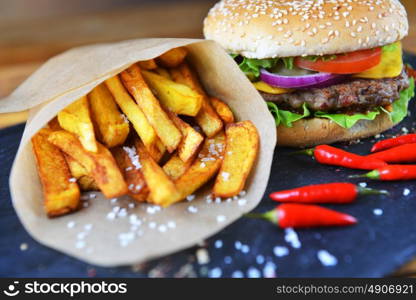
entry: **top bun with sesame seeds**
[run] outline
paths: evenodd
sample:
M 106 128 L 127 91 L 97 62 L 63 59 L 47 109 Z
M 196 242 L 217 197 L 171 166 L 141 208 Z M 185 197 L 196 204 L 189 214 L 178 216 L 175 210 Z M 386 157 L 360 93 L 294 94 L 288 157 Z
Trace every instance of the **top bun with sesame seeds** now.
M 408 34 L 408 24 L 406 11 L 398 0 L 253 0 L 222 0 L 212 7 L 204 22 L 204 32 L 205 38 L 214 40 L 231 53 L 239 54 L 245 57 L 258 59 L 280 57 L 288 57 L 345 53 L 363 49 L 368 49 L 386 45 L 402 39 Z

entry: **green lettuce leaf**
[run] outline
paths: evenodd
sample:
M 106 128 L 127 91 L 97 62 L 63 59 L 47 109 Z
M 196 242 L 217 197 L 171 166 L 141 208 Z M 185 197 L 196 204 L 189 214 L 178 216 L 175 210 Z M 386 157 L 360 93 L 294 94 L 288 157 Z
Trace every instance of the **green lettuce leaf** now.
M 397 43 L 391 43 L 393 44 L 389 44 L 382 47 L 382 51 L 384 51 L 389 52 L 394 51 L 396 50 L 398 46 Z
M 354 126 L 359 120 L 373 120 L 380 114 L 380 110 L 377 109 L 377 110 L 369 112 L 366 114 L 358 113 L 350 115 L 344 114 L 330 114 L 323 112 L 315 112 L 315 117 L 325 118 L 329 119 L 336 123 L 340 126 L 344 128 L 350 128 Z
M 275 119 L 276 126 L 278 126 L 282 124 L 286 127 L 292 127 L 293 125 L 292 123 L 304 118 L 308 117 L 311 113 L 307 107 L 306 103 L 304 103 L 303 108 L 303 113 L 299 114 L 284 110 L 278 108 L 276 104 L 273 102 L 267 102 L 268 107 Z
M 351 115 L 343 114 L 329 114 L 325 112 L 314 112 L 313 116 L 323 118 L 327 118 L 333 121 L 343 128 L 350 128 L 356 124 L 360 120 L 374 120 L 380 113 L 384 112 L 388 114 L 394 124 L 401 122 L 407 115 L 409 101 L 415 94 L 415 83 L 413 78 L 409 78 L 409 87 L 400 93 L 400 97 L 397 101 L 393 102 L 393 111 L 390 112 L 381 107 L 374 111 L 364 114 L 360 113 Z M 312 115 L 312 114 L 305 104 L 303 106 L 303 114 L 299 114 L 284 110 L 278 108 L 276 104 L 272 102 L 267 102 L 268 107 L 275 118 L 276 126 L 282 125 L 286 127 L 292 127 L 294 122 Z
M 393 111 L 391 112 L 388 111 L 383 108 L 380 109 L 384 111 L 384 112 L 388 113 L 392 122 L 396 124 L 402 121 L 407 115 L 408 110 L 408 106 L 410 99 L 415 95 L 414 88 L 415 90 L 415 85 L 414 78 L 410 77 L 409 82 L 409 87 L 401 92 L 400 94 L 400 98 L 397 100 L 393 102 Z
M 277 63 L 281 60 L 284 64 L 287 69 L 294 69 L 294 58 L 292 57 L 281 58 L 259 59 L 253 59 L 244 57 L 237 54 L 230 54 L 231 57 L 237 61 L 240 68 L 246 75 L 249 79 L 253 81 L 258 79 L 260 75 L 260 69 L 264 68 L 265 69 L 271 69 L 276 66 Z

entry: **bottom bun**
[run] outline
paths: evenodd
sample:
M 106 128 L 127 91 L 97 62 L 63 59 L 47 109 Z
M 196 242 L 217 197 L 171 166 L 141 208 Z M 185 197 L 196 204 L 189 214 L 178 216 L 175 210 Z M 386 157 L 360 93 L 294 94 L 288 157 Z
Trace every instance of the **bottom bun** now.
M 348 129 L 342 127 L 329 119 L 321 118 L 302 119 L 293 123 L 293 127 L 277 126 L 277 144 L 280 146 L 294 147 L 299 148 L 309 147 L 322 144 L 328 144 L 336 142 L 353 140 L 373 136 L 389 129 L 394 126 L 394 125 L 386 113 L 380 113 L 373 121 L 367 120 L 360 120 L 352 127 Z

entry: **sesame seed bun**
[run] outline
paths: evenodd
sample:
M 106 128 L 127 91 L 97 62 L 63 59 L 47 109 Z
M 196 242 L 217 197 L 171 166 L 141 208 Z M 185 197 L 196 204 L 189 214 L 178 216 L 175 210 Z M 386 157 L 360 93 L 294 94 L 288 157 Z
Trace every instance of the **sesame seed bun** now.
M 405 9 L 398 0 L 323 0 L 319 1 L 305 0 L 272 0 L 222 0 L 213 7 L 204 21 L 204 34 L 206 39 L 211 39 L 216 41 L 229 52 L 239 54 L 249 58 L 265 58 L 333 54 L 350 52 L 362 49 L 367 49 L 385 45 L 402 39 L 408 34 L 408 23 Z
M 394 126 L 388 115 L 385 113 L 380 113 L 373 121 L 365 120 L 358 121 L 354 126 L 349 129 L 343 128 L 331 120 L 323 118 L 318 118 L 302 119 L 293 123 L 293 127 L 277 126 L 277 144 L 280 146 L 294 147 L 298 148 L 309 147 L 322 144 L 329 144 L 337 142 L 346 141 L 370 137 L 387 130 Z

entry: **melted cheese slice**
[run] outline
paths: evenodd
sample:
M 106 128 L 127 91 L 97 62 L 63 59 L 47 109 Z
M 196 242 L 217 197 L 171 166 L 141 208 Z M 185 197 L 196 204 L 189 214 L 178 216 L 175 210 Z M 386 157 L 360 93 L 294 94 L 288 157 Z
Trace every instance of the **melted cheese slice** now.
M 387 51 L 383 50 L 382 52 L 381 59 L 380 63 L 376 66 L 370 69 L 360 73 L 354 75 L 354 77 L 367 78 L 377 79 L 384 78 L 390 78 L 399 76 L 401 74 L 403 67 L 402 53 L 402 49 L 401 42 L 399 41 L 393 44 L 397 45 L 393 51 Z
M 254 82 L 253 84 L 257 90 L 267 93 L 272 94 L 282 94 L 291 92 L 294 89 L 288 89 L 272 86 L 262 81 L 257 81 L 259 82 Z

